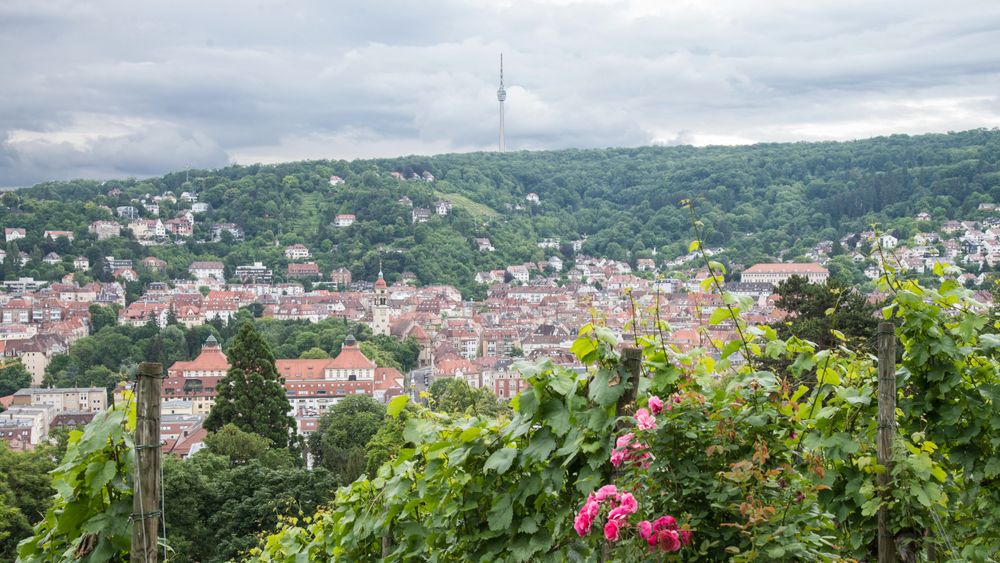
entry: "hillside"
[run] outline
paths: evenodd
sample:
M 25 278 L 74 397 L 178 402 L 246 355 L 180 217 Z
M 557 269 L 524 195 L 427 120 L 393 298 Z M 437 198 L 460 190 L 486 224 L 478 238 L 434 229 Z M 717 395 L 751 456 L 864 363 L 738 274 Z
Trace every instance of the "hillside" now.
M 324 274 L 343 265 L 358 279 L 373 279 L 381 257 L 389 281 L 409 270 L 423 283 L 451 283 L 475 295 L 474 272 L 542 258 L 557 249 L 540 250 L 536 243 L 549 237 L 565 243 L 586 237 L 582 252 L 633 261 L 653 254 L 665 261 L 685 253 L 692 219 L 678 202 L 691 197 L 706 228 L 706 244 L 724 249 L 722 260 L 739 264 L 774 258 L 791 260 L 804 254 L 814 244 L 877 222 L 906 236 L 918 230 L 913 215 L 925 211 L 934 217 L 928 229 L 949 218 L 976 216 L 979 203 L 1000 201 L 1000 131 L 976 130 L 942 135 L 895 136 L 852 142 L 769 144 L 734 147 L 650 147 L 591 150 L 453 154 L 350 161 L 313 161 L 180 172 L 143 180 L 48 182 L 4 196 L 0 219 L 4 227 L 25 227 L 28 235 L 19 248 L 30 252 L 127 258 L 155 255 L 169 263 L 164 276 L 183 277 L 190 261 L 221 258 L 229 269 L 256 259 L 280 269 L 286 262 L 280 246 L 301 242 L 311 249 Z M 176 244 L 141 246 L 125 237 L 97 242 L 86 231 L 91 221 L 113 218 L 107 209 L 166 192 L 195 192 L 212 210 L 198 215 L 193 236 Z M 223 235 L 219 242 L 210 242 L 213 223 L 234 223 L 245 232 L 245 242 Z M 74 242 L 43 240 L 43 230 L 74 230 Z M 191 205 L 161 201 L 159 215 L 164 221 Z M 430 209 L 429 221 L 414 224 L 411 207 L 400 201 L 405 195 L 415 208 Z M 355 214 L 355 224 L 339 228 L 332 225 L 337 214 Z M 473 239 L 489 237 L 496 252 L 479 252 Z M 49 280 L 60 274 L 59 266 L 45 266 L 34 273 Z M 447 216 L 434 215 L 435 204 L 443 198 L 453 204 Z M 434 181 L 397 179 L 395 171 L 405 178 L 430 172 Z M 525 200 L 530 192 L 539 195 L 538 205 Z M 333 174 L 345 181 L 332 186 Z

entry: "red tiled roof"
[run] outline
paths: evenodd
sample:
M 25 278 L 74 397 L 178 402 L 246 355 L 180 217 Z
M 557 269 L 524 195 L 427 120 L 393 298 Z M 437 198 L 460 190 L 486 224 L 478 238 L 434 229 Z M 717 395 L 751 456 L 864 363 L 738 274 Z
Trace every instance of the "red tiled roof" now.
M 373 369 L 377 366 L 364 355 L 356 345 L 351 346 L 345 345 L 338 356 L 328 364 L 327 368 L 334 369 Z

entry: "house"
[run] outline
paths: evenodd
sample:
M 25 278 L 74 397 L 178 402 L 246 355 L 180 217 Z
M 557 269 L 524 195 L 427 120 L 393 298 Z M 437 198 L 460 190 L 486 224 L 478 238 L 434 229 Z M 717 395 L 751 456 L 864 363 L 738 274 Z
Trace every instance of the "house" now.
M 405 178 L 403 174 L 397 171 L 390 172 L 390 176 L 395 179 L 401 181 L 403 181 Z
M 930 214 L 925 212 L 921 212 L 916 215 L 915 218 L 918 221 L 930 221 L 932 217 L 931 216 Z
M 507 268 L 506 272 L 510 274 L 514 280 L 523 283 L 527 283 L 529 280 L 529 273 L 527 267 L 523 265 L 512 265 Z
M 15 240 L 22 239 L 26 237 L 26 229 L 22 228 L 5 228 L 5 241 L 9 243 Z
M 493 247 L 489 238 L 476 238 L 475 241 L 477 248 L 479 252 L 494 252 L 495 248 Z
M 157 272 L 162 271 L 166 269 L 167 263 L 163 260 L 151 256 L 143 259 L 141 262 L 142 265 L 152 271 Z
M 140 240 L 165 237 L 167 232 L 165 227 L 161 220 L 143 219 L 140 219 L 129 222 L 128 227 L 133 233 L 136 239 Z
M 287 260 L 296 260 L 307 259 L 311 257 L 311 254 L 308 248 L 302 244 L 295 244 L 285 248 L 284 253 Z
M 116 215 L 123 218 L 131 220 L 139 217 L 138 209 L 133 206 L 117 206 L 116 209 Z
M 224 266 L 222 262 L 210 261 L 196 261 L 191 264 L 188 269 L 189 273 L 198 281 L 213 281 L 225 282 L 224 273 Z
M 22 389 L 15 392 L 12 406 L 47 406 L 52 408 L 55 413 L 72 412 L 100 412 L 107 409 L 107 390 L 102 387 L 90 387 L 88 388 L 34 388 Z
M 768 283 L 776 285 L 794 276 L 805 277 L 811 283 L 825 283 L 829 276 L 829 270 L 816 263 L 764 263 L 753 265 L 741 273 L 741 283 Z
M 170 219 L 164 222 L 164 227 L 167 232 L 173 235 L 181 237 L 189 237 L 193 235 L 193 223 L 187 219 L 179 216 L 178 218 Z
M 336 227 L 348 227 L 354 224 L 356 220 L 356 216 L 353 214 L 337 214 L 334 221 Z
M 898 244 L 899 240 L 895 237 L 890 234 L 884 234 L 879 239 L 879 243 L 882 248 L 888 250 L 894 249 Z
M 217 384 L 226 374 L 230 366 L 228 361 L 215 337 L 210 335 L 196 358 L 190 361 L 176 362 L 167 369 L 167 377 L 163 380 L 161 388 L 161 398 L 166 401 L 174 399 L 182 399 L 192 405 L 194 414 L 208 414 L 214 402 Z
M 134 282 L 138 280 L 138 275 L 133 269 L 129 268 L 120 268 L 112 270 L 112 276 L 116 279 L 120 279 L 129 282 Z
M 655 260 L 647 258 L 637 259 L 637 270 L 641 272 L 652 271 L 656 270 Z
M 74 259 L 73 264 L 74 269 L 79 271 L 88 270 L 90 266 L 89 260 L 84 256 L 79 256 Z
M 62 259 L 60 255 L 54 252 L 49 252 L 43 259 L 44 263 L 52 265 L 60 263 Z
M 242 240 L 244 236 L 243 229 L 233 223 L 217 223 L 212 226 L 212 239 L 214 242 L 218 242 L 222 240 L 222 234 L 227 232 L 236 240 Z
M 204 202 L 193 203 L 191 209 L 192 213 L 198 214 L 205 213 L 211 210 L 211 204 Z
M 186 191 L 181 193 L 180 199 L 186 202 L 193 203 L 191 204 L 198 202 L 198 197 L 196 193 Z
M 557 239 L 546 238 L 537 243 L 537 247 L 544 249 L 558 249 L 560 245 L 560 241 Z
M 109 256 L 105 258 L 107 266 L 109 272 L 121 268 L 133 268 L 133 261 L 130 259 L 118 259 L 112 256 Z
M 234 273 L 234 277 L 242 283 L 256 283 L 270 284 L 273 280 L 273 275 L 272 270 L 266 267 L 260 262 L 255 262 L 251 265 L 238 266 Z
M 61 237 L 65 237 L 68 241 L 72 242 L 74 239 L 74 235 L 72 231 L 58 230 L 48 230 L 43 233 L 44 238 L 47 238 L 51 240 L 55 240 Z
M 344 184 L 345 181 L 340 177 L 336 175 L 331 175 L 329 178 L 329 183 L 331 186 L 335 186 L 339 185 Z
M 436 203 L 435 210 L 436 214 L 440 216 L 446 216 L 451 210 L 453 206 L 451 202 L 446 200 L 441 200 Z
M 424 181 L 430 183 L 435 181 L 435 178 L 433 174 L 428 171 L 424 171 L 421 176 Z
M 95 235 L 98 241 L 120 236 L 121 227 L 118 223 L 111 221 L 94 221 L 88 228 L 88 232 Z
M 527 194 L 525 198 L 529 203 L 536 204 L 540 204 L 540 199 L 537 193 L 532 192 Z
M 341 267 L 333 271 L 330 275 L 330 282 L 337 285 L 346 287 L 350 285 L 352 280 L 351 272 L 345 268 Z
M 431 215 L 431 210 L 426 208 L 413 208 L 411 211 L 411 221 L 413 224 L 427 222 Z
M 319 278 L 321 275 L 318 265 L 314 262 L 309 262 L 305 263 L 293 263 L 288 265 L 287 270 L 287 276 L 290 278 Z
M 411 208 L 413 207 L 413 203 L 411 199 L 406 196 L 403 196 L 396 202 L 407 207 Z
M 159 205 L 156 203 L 148 202 L 144 202 L 143 205 L 144 208 L 150 215 L 157 216 L 159 215 Z

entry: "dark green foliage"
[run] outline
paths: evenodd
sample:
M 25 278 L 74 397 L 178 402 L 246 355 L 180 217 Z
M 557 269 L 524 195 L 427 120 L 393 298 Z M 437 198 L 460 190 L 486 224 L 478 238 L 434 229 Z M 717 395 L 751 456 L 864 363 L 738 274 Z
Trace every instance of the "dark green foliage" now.
M 232 466 L 228 458 L 207 452 L 200 452 L 185 461 L 168 456 L 164 461 L 164 490 L 166 495 L 167 537 L 178 562 L 220 562 L 232 559 L 241 560 L 239 553 L 256 545 L 258 531 L 276 525 L 279 516 L 297 516 L 302 513 L 309 514 L 332 497 L 338 482 L 331 473 L 322 468 L 311 470 L 289 466 L 269 467 L 257 459 L 240 466 Z
M 317 430 L 308 437 L 309 450 L 317 466 L 325 467 L 340 477 L 342 482 L 351 482 L 364 472 L 366 468 L 365 446 L 385 423 L 385 407 L 370 397 L 357 395 L 343 398 L 330 408 L 321 418 Z
M 54 450 L 50 447 L 43 447 L 27 452 L 12 452 L 4 441 L 0 440 L 0 560 L 9 561 L 14 559 L 17 542 L 31 533 L 31 524 L 41 519 L 51 503 L 51 498 L 54 493 L 49 473 L 55 466 Z
M 429 390 L 433 401 L 433 408 L 438 411 L 451 414 L 486 417 L 508 416 L 512 414 L 510 408 L 499 400 L 492 392 L 484 388 L 472 388 L 463 379 L 455 378 L 444 378 L 434 381 Z
M 29 387 L 31 383 L 31 375 L 19 359 L 5 364 L 0 370 L 0 397 L 10 395 L 20 389 Z
M 288 414 L 291 408 L 275 367 L 275 361 L 268 346 L 251 323 L 247 322 L 240 326 L 238 333 L 227 349 L 227 355 L 231 367 L 224 378 L 218 383 L 216 400 L 204 425 L 209 431 L 215 431 L 230 423 L 247 432 L 255 433 L 268 439 L 278 447 L 287 447 L 295 429 L 294 419 Z
M 776 287 L 776 293 L 779 297 L 776 305 L 791 315 L 785 322 L 776 326 L 779 337 L 786 339 L 793 336 L 816 343 L 819 348 L 829 348 L 840 340 L 832 334 L 833 330 L 839 331 L 846 339 L 848 346 L 855 350 L 873 352 L 875 348 L 873 339 L 879 320 L 876 316 L 878 309 L 875 305 L 869 304 L 867 296 L 850 287 L 831 280 L 825 284 L 811 284 L 804 277 L 794 276 Z
M 978 203 L 999 200 L 1000 131 L 977 130 L 943 135 L 894 136 L 847 143 L 764 144 L 736 147 L 656 147 L 507 153 L 476 153 L 374 160 L 294 162 L 269 166 L 234 166 L 214 171 L 191 171 L 160 178 L 112 182 L 124 193 L 116 199 L 105 196 L 108 186 L 82 181 L 45 183 L 20 192 L 18 206 L 0 208 L 0 223 L 28 228 L 28 238 L 19 241 L 22 250 L 57 251 L 60 242 L 41 238 L 44 229 L 73 229 L 78 236 L 63 255 L 87 255 L 94 267 L 89 275 L 101 279 L 109 275 L 99 267 L 103 256 L 139 259 L 151 253 L 168 263 L 165 273 L 139 272 L 142 282 L 187 277 L 187 265 L 194 260 L 223 260 L 229 272 L 238 265 L 260 259 L 282 277 L 287 263 L 280 245 L 302 242 L 311 248 L 323 273 L 345 266 L 356 279 L 374 280 L 381 258 L 388 281 L 395 281 L 402 271 L 412 271 L 421 283 L 454 283 L 466 297 L 481 297 L 484 290 L 473 282 L 474 272 L 542 258 L 548 253 L 535 245 L 541 238 L 559 238 L 563 243 L 589 235 L 582 252 L 629 260 L 649 255 L 652 248 L 669 257 L 685 254 L 690 222 L 679 200 L 694 199 L 709 236 L 704 244 L 726 249 L 719 259 L 743 264 L 801 256 L 816 242 L 867 229 L 873 221 L 904 235 L 920 229 L 911 218 L 918 212 L 929 212 L 936 222 L 949 218 L 979 218 Z M 214 209 L 200 216 L 193 239 L 206 240 L 212 222 L 235 222 L 246 231 L 246 241 L 202 242 L 146 247 L 126 238 L 97 241 L 85 231 L 90 221 L 110 218 L 100 205 L 116 206 L 141 195 L 192 189 Z M 404 195 L 417 207 L 431 208 L 438 199 L 451 199 L 455 207 L 449 215 L 413 225 L 408 207 L 397 202 Z M 67 266 L 31 263 L 20 269 L 9 251 L 4 276 L 29 275 L 54 280 Z M 437 182 L 395 181 L 389 171 L 432 171 Z M 358 221 L 349 228 L 331 225 L 337 213 L 354 213 Z M 497 251 L 480 253 L 471 242 L 476 237 L 489 237 Z M 531 191 L 540 195 L 541 205 L 527 205 L 524 196 Z M 328 177 L 335 173 L 347 181 L 342 186 L 329 186 Z M 164 205 L 163 216 L 188 207 Z

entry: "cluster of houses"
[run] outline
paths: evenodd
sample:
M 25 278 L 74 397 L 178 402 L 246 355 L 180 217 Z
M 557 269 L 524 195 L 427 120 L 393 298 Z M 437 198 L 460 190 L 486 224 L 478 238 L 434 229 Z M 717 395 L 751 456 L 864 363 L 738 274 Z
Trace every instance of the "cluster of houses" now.
M 870 279 L 877 279 L 888 265 L 897 270 L 921 274 L 931 272 L 936 264 L 954 266 L 963 272 L 957 277 L 960 282 L 981 286 L 985 279 L 985 271 L 1000 266 L 1000 217 L 989 217 L 980 221 L 965 220 L 961 221 L 951 220 L 942 223 L 938 229 L 919 232 L 906 240 L 901 240 L 891 233 L 868 231 L 849 234 L 839 239 L 838 243 L 845 254 L 854 262 L 864 267 L 864 275 Z M 810 250 L 807 256 L 821 264 L 828 263 L 835 245 L 833 241 L 823 241 Z M 918 223 L 932 220 L 929 214 L 921 213 L 915 217 Z M 992 204 L 981 204 L 980 210 L 993 211 L 997 208 Z

